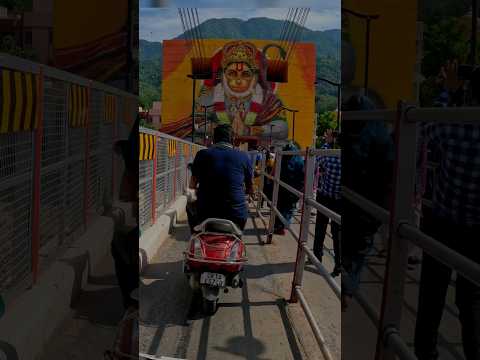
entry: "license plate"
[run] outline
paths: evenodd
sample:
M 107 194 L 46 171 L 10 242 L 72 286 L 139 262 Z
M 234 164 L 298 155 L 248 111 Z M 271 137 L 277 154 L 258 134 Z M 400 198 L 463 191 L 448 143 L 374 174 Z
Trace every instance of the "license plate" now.
M 201 284 L 205 284 L 218 287 L 224 287 L 226 282 L 226 280 L 225 276 L 221 274 L 205 272 L 201 274 L 200 281 Z

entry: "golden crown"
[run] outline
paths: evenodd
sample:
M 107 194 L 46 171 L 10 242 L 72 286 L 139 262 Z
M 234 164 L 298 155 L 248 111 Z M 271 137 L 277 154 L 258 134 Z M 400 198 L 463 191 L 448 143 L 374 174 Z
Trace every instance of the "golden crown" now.
M 237 41 L 226 44 L 223 49 L 222 67 L 224 68 L 228 66 L 229 64 L 237 62 L 241 62 L 245 63 L 249 65 L 251 69 L 257 69 L 256 58 L 256 49 L 254 45 L 250 43 L 241 41 Z

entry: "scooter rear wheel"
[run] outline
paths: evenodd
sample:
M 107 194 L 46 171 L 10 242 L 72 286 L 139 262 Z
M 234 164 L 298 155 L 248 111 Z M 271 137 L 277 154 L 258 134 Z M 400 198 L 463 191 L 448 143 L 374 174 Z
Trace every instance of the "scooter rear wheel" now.
M 203 301 L 203 310 L 206 315 L 213 315 L 216 313 L 218 305 L 218 299 L 214 300 L 209 300 L 204 298 Z

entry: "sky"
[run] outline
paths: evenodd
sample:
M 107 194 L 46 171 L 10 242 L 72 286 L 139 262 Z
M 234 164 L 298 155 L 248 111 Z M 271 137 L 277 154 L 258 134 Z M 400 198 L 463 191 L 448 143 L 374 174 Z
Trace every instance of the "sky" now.
M 165 0 L 153 1 L 146 1 L 140 0 L 140 38 L 151 41 L 160 41 L 173 38 L 181 34 L 183 29 L 178 12 L 178 7 L 197 7 L 200 23 L 210 18 L 237 18 L 245 20 L 256 17 L 266 17 L 281 20 L 285 20 L 291 1 L 282 0 L 278 1 L 272 0 L 265 1 L 253 0 L 241 0 L 242 8 L 234 7 L 235 2 L 222 0 L 179 0 L 174 3 Z M 295 7 L 309 7 L 310 11 L 305 26 L 312 30 L 341 29 L 341 9 L 340 0 L 297 0 Z M 229 4 L 233 5 L 229 7 L 225 7 Z

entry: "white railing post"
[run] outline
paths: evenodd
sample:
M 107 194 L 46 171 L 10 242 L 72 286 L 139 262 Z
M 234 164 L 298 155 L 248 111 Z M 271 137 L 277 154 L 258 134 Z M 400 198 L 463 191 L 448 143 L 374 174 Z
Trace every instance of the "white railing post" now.
M 262 194 L 264 189 L 264 185 L 265 177 L 264 173 L 266 168 L 266 157 L 264 153 L 262 153 L 259 172 L 260 170 L 260 177 L 258 190 L 257 209 L 259 211 L 261 211 L 262 207 L 263 198 Z
M 304 247 L 307 243 L 309 235 L 309 229 L 311 217 L 312 207 L 307 199 L 313 199 L 313 191 L 315 167 L 315 155 L 312 153 L 310 148 L 307 148 L 305 156 L 304 177 L 304 195 L 302 201 L 300 230 L 294 276 L 292 284 L 292 288 L 290 302 L 297 302 L 297 296 L 296 287 L 300 288 L 302 285 L 304 268 L 305 266 L 305 252 Z
M 281 153 L 277 151 L 275 155 L 275 162 L 274 179 L 272 195 L 272 199 L 270 213 L 269 227 L 268 231 L 267 240 L 267 244 L 271 244 L 272 242 L 276 215 L 273 209 L 277 208 L 278 198 L 280 174 L 281 170 L 281 163 L 282 157 Z
M 385 335 L 387 330 L 393 328 L 400 330 L 404 292 L 404 286 L 408 254 L 408 241 L 398 234 L 398 228 L 403 223 L 414 224 L 413 208 L 416 164 L 416 133 L 417 127 L 415 123 L 404 121 L 407 108 L 404 102 L 399 102 L 395 130 L 395 140 L 396 156 L 394 174 L 393 199 L 390 210 L 389 245 L 381 311 L 380 326 L 377 341 L 376 360 L 395 360 L 395 353 L 388 345 L 388 339 Z

